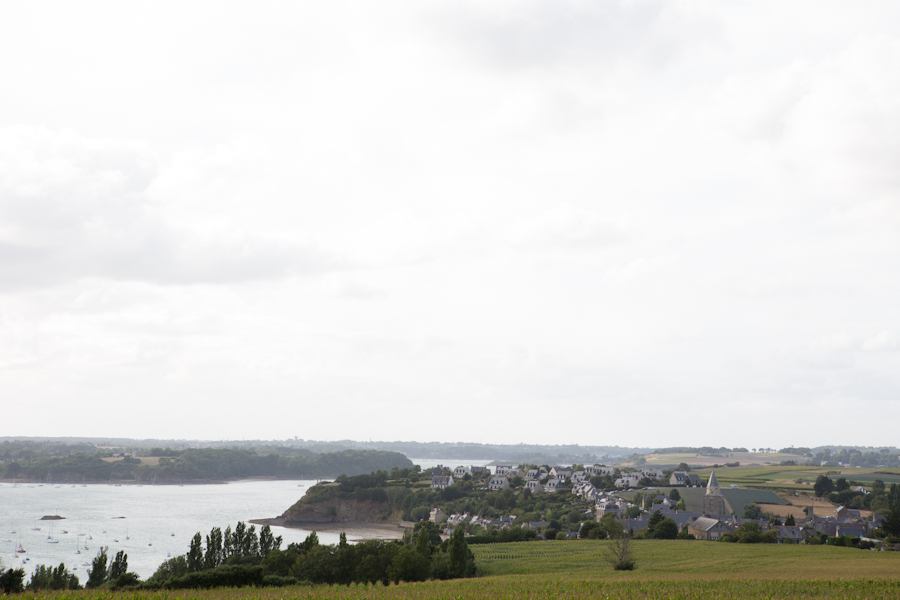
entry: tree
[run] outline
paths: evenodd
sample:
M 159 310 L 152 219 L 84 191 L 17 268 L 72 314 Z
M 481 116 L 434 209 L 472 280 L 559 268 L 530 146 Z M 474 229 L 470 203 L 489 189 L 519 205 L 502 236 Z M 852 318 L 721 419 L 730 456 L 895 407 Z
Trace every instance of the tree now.
M 456 527 L 451 535 L 448 547 L 449 566 L 450 576 L 455 578 L 472 576 L 475 572 L 474 556 L 468 547 L 465 537 L 464 531 L 462 527 Z
M 816 480 L 814 484 L 814 491 L 817 496 L 821 497 L 825 494 L 834 491 L 834 484 L 831 479 L 824 475 L 819 475 Z
M 793 515 L 794 514 L 790 514 L 786 517 L 785 522 L 784 521 L 785 526 L 795 526 L 795 519 Z
M 416 540 L 415 546 L 416 552 L 425 557 L 430 557 L 432 552 L 432 546 L 427 532 L 423 530 L 419 534 Z
M 624 526 L 617 520 L 613 514 L 607 514 L 600 518 L 599 524 L 604 534 L 601 538 L 602 539 L 606 537 L 615 538 L 623 534 L 624 532 Z
M 900 506 L 900 486 L 896 483 L 892 483 L 889 490 L 888 495 L 888 505 L 891 510 L 899 506 Z
M 886 489 L 884 481 L 879 479 L 875 479 L 872 484 L 872 493 L 877 494 L 884 494 Z
M 187 564 L 189 572 L 197 572 L 203 570 L 204 566 L 204 556 L 202 546 L 202 537 L 200 532 L 197 532 L 191 541 L 189 550 L 186 556 Z
M 259 540 L 259 553 L 260 557 L 265 558 L 268 554 L 277 549 L 279 549 L 282 543 L 282 537 L 273 535 L 268 524 L 266 524 L 260 529 Z M 342 531 L 343 539 L 346 540 L 346 536 Z
M 320 544 L 316 531 L 312 531 L 307 537 L 304 541 L 299 544 L 299 548 L 301 552 L 308 552 Z
M 669 496 L 669 498 L 673 501 L 677 502 L 677 501 L 681 500 L 681 496 L 678 490 L 674 488 L 670 491 Z
M 622 533 L 615 538 L 612 543 L 608 546 L 603 559 L 616 570 L 634 570 L 636 567 L 636 563 L 629 546 L 630 537 L 626 534 Z
M 423 556 L 410 546 L 403 546 L 394 558 L 388 570 L 388 578 L 395 583 L 402 581 L 424 581 L 428 576 L 430 571 L 431 563 L 430 559 Z
M 763 511 L 757 504 L 753 503 L 747 503 L 744 507 L 742 518 L 749 519 L 761 519 L 763 516 Z
M 62 562 L 56 568 L 42 565 L 39 565 L 32 575 L 31 580 L 25 588 L 30 591 L 78 589 L 82 588 L 76 575 L 70 573 Z
M 653 534 L 655 539 L 676 539 L 679 532 L 677 524 L 673 519 L 665 518 L 657 524 Z
M 211 569 L 216 567 L 224 562 L 223 538 L 221 529 L 215 526 L 206 537 L 206 549 L 203 562 L 205 569 Z
M 107 568 L 108 558 L 107 551 L 109 547 L 101 547 L 97 555 L 93 560 L 91 569 L 85 587 L 90 589 L 98 587 L 103 584 L 106 580 L 108 572 Z
M 651 516 L 648 522 L 648 526 L 647 528 L 651 533 L 655 532 L 656 526 L 664 520 L 665 518 L 659 510 L 656 510 Z
M 881 528 L 885 533 L 886 535 L 895 537 L 900 536 L 900 506 L 896 506 L 890 511 L 885 519 L 882 523 Z
M 589 521 L 584 523 L 583 523 L 579 531 L 579 537 L 582 539 L 602 539 L 606 538 L 606 534 L 597 521 Z
M 24 569 L 14 569 L 10 568 L 4 572 L 0 572 L 0 590 L 3 594 L 18 593 L 24 592 L 24 583 L 25 573 Z
M 123 551 L 118 551 L 112 562 L 109 566 L 107 577 L 107 581 L 114 581 L 127 572 L 127 554 Z
M 692 471 L 689 465 L 683 462 L 677 466 L 676 470 L 681 471 L 688 472 Z
M 847 490 L 850 488 L 850 484 L 848 482 L 845 477 L 841 477 L 834 481 L 834 487 L 836 492 L 839 492 Z

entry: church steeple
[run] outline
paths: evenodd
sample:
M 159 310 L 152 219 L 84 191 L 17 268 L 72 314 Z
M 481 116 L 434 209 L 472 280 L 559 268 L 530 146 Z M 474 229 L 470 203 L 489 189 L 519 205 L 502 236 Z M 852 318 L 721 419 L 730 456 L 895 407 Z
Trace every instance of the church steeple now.
M 719 485 L 714 471 L 712 471 L 707 486 L 703 504 L 705 506 L 703 511 L 705 515 L 722 515 L 726 514 L 726 510 L 725 499 L 719 488 Z

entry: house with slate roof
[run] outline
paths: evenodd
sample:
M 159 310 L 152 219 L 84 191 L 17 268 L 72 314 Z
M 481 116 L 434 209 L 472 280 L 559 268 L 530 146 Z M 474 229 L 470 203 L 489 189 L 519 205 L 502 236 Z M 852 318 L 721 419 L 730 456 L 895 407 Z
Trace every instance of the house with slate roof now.
M 530 490 L 532 494 L 536 494 L 541 493 L 544 491 L 543 487 L 539 481 L 535 480 L 530 480 L 525 485 L 525 489 Z
M 697 540 L 717 540 L 724 535 L 733 533 L 733 529 L 729 526 L 720 520 L 708 517 L 700 517 L 688 524 L 688 532 L 693 535 Z
M 452 476 L 436 476 L 432 478 L 431 489 L 436 489 L 441 490 L 452 485 L 454 481 Z
M 685 471 L 674 471 L 669 479 L 669 485 L 678 486 L 687 485 L 689 480 Z
M 509 480 L 504 476 L 498 476 L 494 475 L 496 476 L 491 477 L 489 484 L 489 491 L 497 491 L 503 489 L 509 489 Z
M 555 493 L 558 491 L 566 489 L 564 479 L 554 478 L 550 479 L 544 487 L 544 491 L 551 493 Z
M 569 468 L 561 467 L 553 467 L 550 471 L 550 477 L 564 480 L 570 478 L 574 473 L 573 469 Z
M 472 472 L 471 467 L 459 466 L 454 469 L 452 474 L 457 480 L 461 479 L 467 474 L 471 476 Z

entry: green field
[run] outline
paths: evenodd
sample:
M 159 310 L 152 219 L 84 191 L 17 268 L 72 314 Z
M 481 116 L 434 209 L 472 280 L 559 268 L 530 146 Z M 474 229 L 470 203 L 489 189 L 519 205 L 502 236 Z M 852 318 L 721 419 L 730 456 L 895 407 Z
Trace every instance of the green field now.
M 876 469 L 841 467 L 779 466 L 724 467 L 715 469 L 717 479 L 723 488 L 735 483 L 741 488 L 767 488 L 788 491 L 812 491 L 812 485 L 819 475 L 827 475 L 832 479 L 843 477 L 850 481 L 858 481 L 866 485 L 879 478 L 887 484 L 900 483 L 900 474 L 894 473 L 876 472 Z M 697 469 L 693 471 L 703 479 L 708 478 L 711 469 Z
M 693 453 L 678 453 L 648 454 L 643 457 L 647 465 L 664 467 L 669 466 L 675 466 L 681 463 L 685 463 L 689 465 L 699 467 L 716 464 L 722 464 L 734 462 L 738 462 L 743 465 L 776 465 L 782 461 L 793 460 L 800 462 L 806 460 L 804 456 L 784 453 L 729 453 L 718 456 L 710 456 Z M 633 463 L 624 463 L 628 466 Z
M 633 572 L 614 572 L 601 561 L 602 555 L 609 542 L 588 540 L 577 541 L 533 542 L 472 546 L 479 569 L 486 575 L 551 574 L 558 578 L 675 579 L 703 579 L 716 578 L 739 579 L 812 579 L 857 578 L 874 579 L 888 577 L 900 583 L 900 553 L 867 551 L 831 546 L 740 544 L 694 541 L 636 540 L 632 542 L 639 568 Z
M 462 599 L 525 598 L 541 600 L 605 598 L 632 599 L 780 599 L 893 599 L 900 598 L 900 553 L 867 551 L 832 546 L 750 545 L 692 541 L 632 541 L 638 568 L 631 572 L 615 572 L 601 559 L 609 541 L 581 541 L 533 542 L 471 546 L 483 576 L 474 579 L 392 585 L 311 586 L 151 592 L 123 592 L 87 591 L 42 593 L 37 597 L 58 600 L 249 600 L 326 599 Z

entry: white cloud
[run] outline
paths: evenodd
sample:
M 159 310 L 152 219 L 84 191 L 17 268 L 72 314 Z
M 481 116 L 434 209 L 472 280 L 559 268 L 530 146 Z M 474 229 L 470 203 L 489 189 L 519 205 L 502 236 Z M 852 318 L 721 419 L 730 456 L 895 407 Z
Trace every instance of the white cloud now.
M 580 442 L 694 444 L 671 423 L 717 406 L 716 418 L 732 423 L 752 411 L 806 416 L 808 428 L 786 440 L 778 430 L 744 442 L 731 429 L 701 443 L 735 445 L 853 443 L 831 417 L 848 404 L 888 412 L 900 386 L 893 362 L 900 328 L 898 149 L 900 118 L 900 8 L 885 4 L 853 7 L 827 2 L 726 4 L 616 1 L 593 5 L 579 2 L 269 5 L 60 6 L 51 14 L 28 7 L 0 8 L 0 55 L 0 77 L 13 92 L 0 96 L 0 387 L 37 410 L 66 417 L 42 430 L 67 430 L 96 407 L 128 397 L 158 404 L 159 414 L 139 423 L 111 415 L 102 433 L 193 436 L 416 437 L 423 406 L 528 415 L 568 409 L 590 424 L 625 414 L 661 415 L 641 430 L 581 433 Z M 247 423 L 247 401 L 276 421 Z M 877 424 L 866 439 L 890 441 L 893 430 Z M 564 441 L 573 433 L 542 431 L 542 441 Z M 169 430 L 172 412 L 185 416 L 183 430 Z M 521 430 L 509 429 L 506 441 L 521 441 Z
M 237 231 L 195 233 L 167 222 L 159 207 L 148 200 L 146 192 L 157 173 L 156 161 L 146 145 L 84 138 L 70 131 L 56 132 L 19 126 L 0 131 L 0 171 L 5 174 L 0 185 L 0 216 L 4 220 L 0 238 L 0 288 L 8 289 L 48 286 L 90 277 L 183 284 L 234 282 L 316 272 L 334 267 L 338 262 L 318 249 L 313 243 Z

